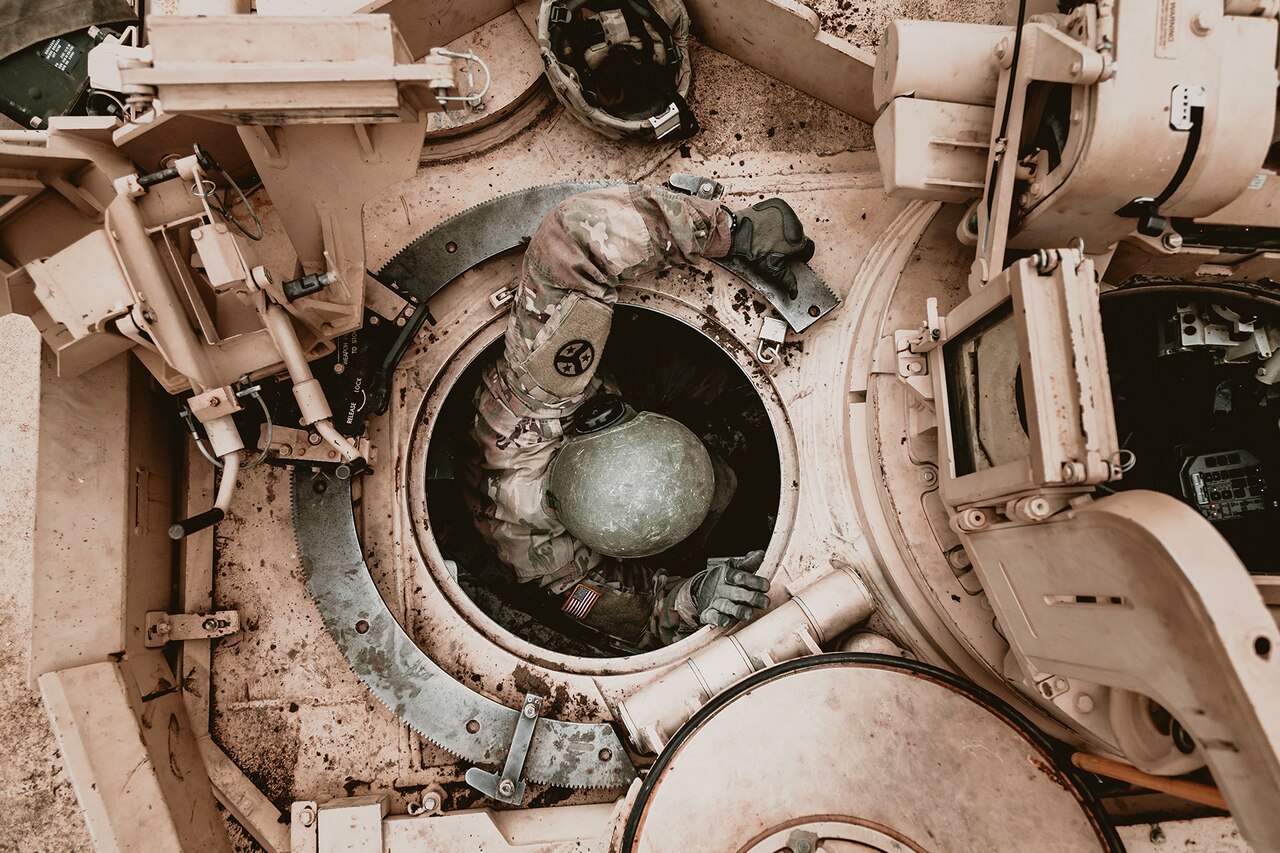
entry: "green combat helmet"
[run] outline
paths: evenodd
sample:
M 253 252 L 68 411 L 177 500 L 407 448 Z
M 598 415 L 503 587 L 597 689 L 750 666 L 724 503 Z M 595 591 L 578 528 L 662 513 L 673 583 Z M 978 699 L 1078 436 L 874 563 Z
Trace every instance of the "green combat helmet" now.
M 714 468 L 707 450 L 692 431 L 673 419 L 651 412 L 637 412 L 615 395 L 600 395 L 584 405 L 575 418 L 574 432 L 553 460 L 549 480 L 549 498 L 565 528 L 590 548 L 605 555 L 624 558 L 649 556 L 670 548 L 695 532 L 708 514 L 714 494 Z
M 579 120 L 610 138 L 681 139 L 697 132 L 698 124 L 686 102 L 692 78 L 688 49 L 690 20 L 681 0 L 543 0 L 538 21 L 539 46 L 549 82 L 559 101 Z

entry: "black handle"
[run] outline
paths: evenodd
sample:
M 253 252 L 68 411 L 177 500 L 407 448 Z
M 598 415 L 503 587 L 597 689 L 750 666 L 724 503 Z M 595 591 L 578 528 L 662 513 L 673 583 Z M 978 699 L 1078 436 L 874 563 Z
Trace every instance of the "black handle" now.
M 189 535 L 214 525 L 223 520 L 225 513 L 222 509 L 216 507 L 186 519 L 180 520 L 171 525 L 168 532 L 171 539 L 179 540 Z
M 179 172 L 174 168 L 169 167 L 156 172 L 139 176 L 138 181 L 139 185 L 146 189 L 163 182 L 179 177 Z
M 355 476 L 369 469 L 369 464 L 364 458 L 360 457 L 348 462 L 340 463 L 335 470 L 336 477 L 340 480 L 350 480 Z

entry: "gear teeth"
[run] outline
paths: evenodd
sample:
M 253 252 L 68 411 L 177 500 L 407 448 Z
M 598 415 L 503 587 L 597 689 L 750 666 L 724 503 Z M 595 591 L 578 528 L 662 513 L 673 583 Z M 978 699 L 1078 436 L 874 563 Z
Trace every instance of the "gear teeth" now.
M 611 186 L 616 186 L 624 182 L 598 181 L 571 181 L 536 185 L 506 192 L 489 198 L 462 210 L 441 221 L 403 247 L 387 260 L 378 270 L 378 275 L 385 273 L 394 263 L 403 258 L 416 247 L 422 244 L 434 233 L 446 229 L 458 221 L 469 217 L 479 209 L 494 205 L 514 196 L 561 187 L 575 187 L 570 195 Z
M 324 624 L 350 668 L 379 702 L 426 740 L 459 759 L 474 764 L 489 766 L 502 763 L 509 744 L 498 740 L 504 731 L 513 730 L 520 711 L 504 706 L 460 683 L 421 650 L 390 612 L 369 575 L 354 522 L 348 483 L 330 480 L 317 498 L 302 499 L 311 484 L 304 468 L 294 468 L 291 486 L 295 539 L 306 577 L 306 584 Z M 615 729 L 607 723 L 573 723 L 544 717 L 539 729 L 545 741 L 540 749 L 536 739 L 525 766 L 525 779 L 536 783 L 586 789 L 626 787 L 636 775 Z M 450 744 L 418 724 L 423 720 L 439 723 Z M 606 763 L 593 760 L 601 748 L 609 748 L 615 755 Z M 461 721 L 479 720 L 481 729 L 463 734 Z M 578 750 L 550 747 L 562 743 L 577 746 Z

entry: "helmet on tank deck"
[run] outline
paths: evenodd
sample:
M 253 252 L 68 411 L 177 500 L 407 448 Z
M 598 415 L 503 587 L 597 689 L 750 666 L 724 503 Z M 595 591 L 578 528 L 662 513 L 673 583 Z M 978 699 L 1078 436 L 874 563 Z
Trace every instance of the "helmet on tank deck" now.
M 547 76 L 558 99 L 579 120 L 610 138 L 684 138 L 698 131 L 697 122 L 686 103 L 692 77 L 688 51 L 690 24 L 686 9 L 680 0 L 543 0 L 538 21 L 538 39 Z

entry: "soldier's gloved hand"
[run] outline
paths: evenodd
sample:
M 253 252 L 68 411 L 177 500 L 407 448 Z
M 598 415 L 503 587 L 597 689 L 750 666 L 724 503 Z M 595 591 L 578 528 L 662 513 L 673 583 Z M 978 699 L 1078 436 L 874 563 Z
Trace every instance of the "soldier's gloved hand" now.
M 769 579 L 753 573 L 763 564 L 764 552 L 758 550 L 726 561 L 708 561 L 713 564 L 693 578 L 691 592 L 699 613 L 699 620 L 702 624 L 728 627 L 739 621 L 748 621 L 768 608 L 770 601 L 766 594 L 770 588 Z
M 732 213 L 736 221 L 731 237 L 730 255 L 740 257 L 783 288 L 793 300 L 798 294 L 798 285 L 794 274 L 788 265 L 795 262 L 806 262 L 813 257 L 815 247 L 813 241 L 805 236 L 802 223 L 788 203 L 779 198 L 770 198 Z

